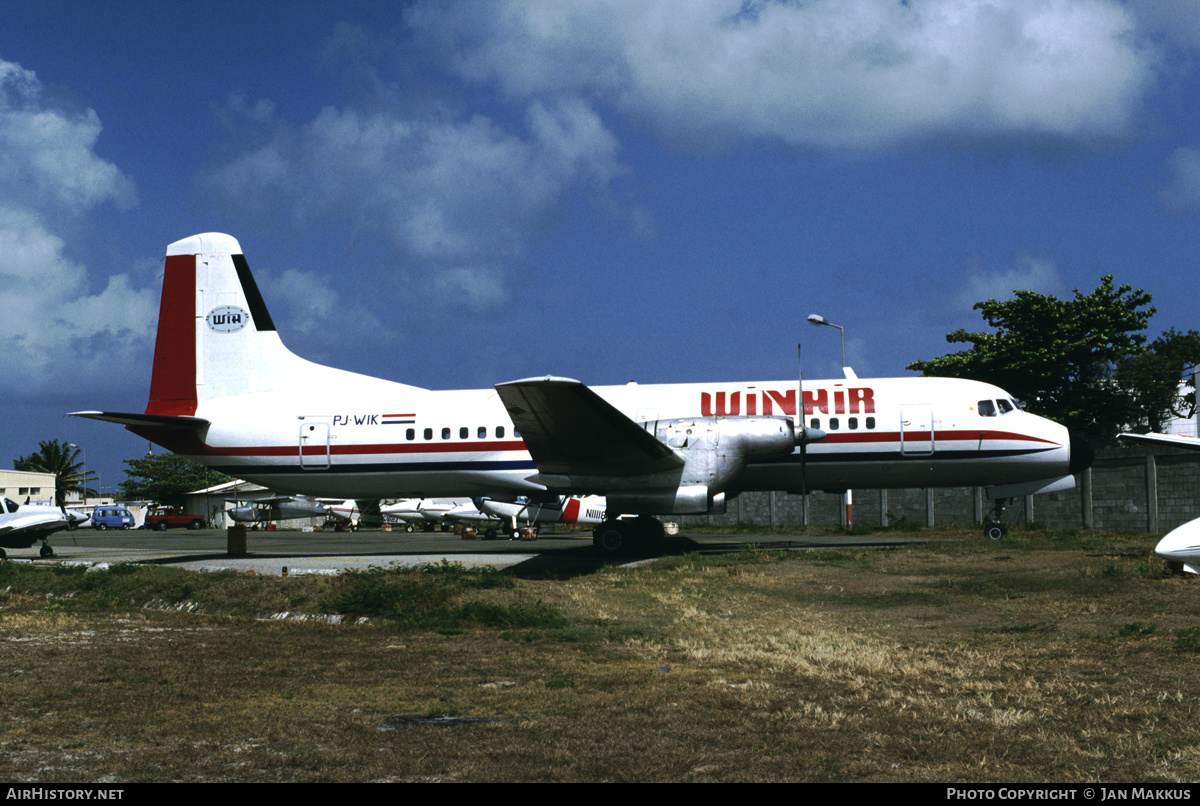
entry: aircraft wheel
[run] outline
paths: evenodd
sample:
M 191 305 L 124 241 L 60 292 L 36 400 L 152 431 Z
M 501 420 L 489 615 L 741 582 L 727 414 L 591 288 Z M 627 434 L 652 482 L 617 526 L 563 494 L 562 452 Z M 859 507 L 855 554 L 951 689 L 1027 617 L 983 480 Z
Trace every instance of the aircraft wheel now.
M 409 533 L 415 532 L 415 528 L 413 524 L 409 523 L 405 525 L 405 531 Z
M 497 537 L 497 530 L 493 528 L 488 528 L 484 533 L 484 540 L 495 540 Z
M 48 545 L 43 545 L 40 550 L 40 556 L 43 558 L 47 558 L 53 556 L 54 553 L 52 548 Z
M 521 533 L 520 529 L 513 529 L 509 534 L 511 540 L 521 540 Z
M 601 556 L 619 556 L 625 548 L 627 543 L 626 529 L 620 524 L 613 522 L 604 522 L 593 532 L 593 546 Z
M 992 540 L 999 540 L 1007 535 L 1007 529 L 1002 523 L 990 522 L 985 526 L 984 533 L 986 537 Z

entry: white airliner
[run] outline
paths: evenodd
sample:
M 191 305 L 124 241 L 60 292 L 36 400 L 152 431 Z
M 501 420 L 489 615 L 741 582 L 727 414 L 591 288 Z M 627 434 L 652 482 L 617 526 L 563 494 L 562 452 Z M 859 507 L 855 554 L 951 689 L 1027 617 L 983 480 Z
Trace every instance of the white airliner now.
M 1074 486 L 1072 474 L 1091 463 L 1091 451 L 1059 424 L 1020 410 L 995 386 L 967 380 L 929 378 L 847 379 L 809 382 L 803 392 L 803 423 L 795 421 L 798 389 L 794 381 L 588 387 L 578 381 L 548 376 L 500 384 L 493 389 L 434 391 L 318 365 L 297 356 L 284 347 L 236 239 L 208 232 L 168 246 L 149 402 L 144 413 L 75 412 L 80 416 L 120 423 L 142 437 L 240 478 L 291 493 L 352 498 L 440 497 L 607 496 L 607 520 L 594 532 L 597 548 L 611 553 L 662 533 L 654 515 L 721 512 L 727 499 L 743 491 L 987 486 L 989 497 L 999 499 Z
M 1193 574 L 1200 574 L 1200 517 L 1184 524 L 1167 533 L 1156 545 L 1154 552 L 1170 563 L 1182 564 L 1183 571 Z M 1200 438 L 1155 433 L 1141 434 L 1121 433 L 1118 438 L 1127 440 L 1147 442 L 1200 451 Z
M 19 504 L 7 498 L 0 498 L 0 559 L 6 558 L 5 548 L 27 548 L 41 540 L 40 557 L 53 557 L 53 550 L 47 542 L 52 533 L 66 529 L 73 529 L 87 521 L 88 515 L 49 505 Z

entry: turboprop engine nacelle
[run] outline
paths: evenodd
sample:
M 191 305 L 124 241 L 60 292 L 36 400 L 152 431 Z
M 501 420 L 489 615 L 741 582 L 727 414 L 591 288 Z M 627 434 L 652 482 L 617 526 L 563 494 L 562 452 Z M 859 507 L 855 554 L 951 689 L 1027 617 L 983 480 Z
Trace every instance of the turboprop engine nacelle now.
M 790 455 L 799 442 L 813 438 L 804 431 L 797 431 L 789 417 L 768 417 L 709 417 L 662 420 L 646 424 L 646 429 L 675 452 L 684 462 L 682 469 L 667 474 L 623 479 L 618 486 L 625 489 L 608 492 L 609 506 L 616 511 L 632 514 L 703 514 L 724 512 L 725 492 L 750 460 L 765 460 Z

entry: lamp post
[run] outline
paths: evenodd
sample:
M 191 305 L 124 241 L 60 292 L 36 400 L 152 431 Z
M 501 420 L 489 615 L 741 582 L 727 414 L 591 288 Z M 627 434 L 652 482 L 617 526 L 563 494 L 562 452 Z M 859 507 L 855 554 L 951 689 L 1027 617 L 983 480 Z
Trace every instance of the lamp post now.
M 84 485 L 82 486 L 83 494 L 83 505 L 86 510 L 87 504 L 87 493 L 88 489 L 86 485 L 87 480 L 86 477 L 89 471 L 87 469 L 87 458 L 86 447 L 81 446 L 74 443 L 68 443 L 68 447 L 74 449 L 83 451 L 84 481 Z M 102 482 L 98 473 L 98 488 L 102 488 Z M 98 493 L 102 499 L 102 490 L 98 489 Z
M 824 317 L 818 314 L 811 314 L 807 317 L 807 321 L 815 326 L 827 326 L 836 328 L 840 331 L 841 339 L 841 365 L 845 378 L 848 374 L 846 370 L 844 328 L 831 322 Z
M 853 372 L 846 365 L 844 328 L 828 320 L 824 317 L 814 313 L 807 316 L 807 321 L 814 326 L 826 326 L 838 328 L 841 338 L 841 364 L 844 378 L 853 377 Z M 847 529 L 852 528 L 853 518 L 852 491 L 848 488 L 844 494 L 844 500 L 846 524 Z M 803 400 L 799 405 L 803 408 Z

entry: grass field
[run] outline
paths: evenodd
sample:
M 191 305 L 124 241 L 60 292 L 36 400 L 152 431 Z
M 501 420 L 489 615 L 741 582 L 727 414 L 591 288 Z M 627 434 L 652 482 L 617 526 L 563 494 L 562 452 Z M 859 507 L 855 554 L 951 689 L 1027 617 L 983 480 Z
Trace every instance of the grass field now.
M 1200 579 L 1175 575 L 1151 554 L 1154 535 L 1019 530 L 997 544 L 949 529 L 927 534 L 947 540 L 883 550 L 687 555 L 560 579 L 528 579 L 443 565 L 416 570 L 288 579 L 122 565 L 103 572 L 0 563 L 0 779 L 16 782 L 253 781 L 985 781 L 1190 782 L 1200 780 L 1200 677 Z

